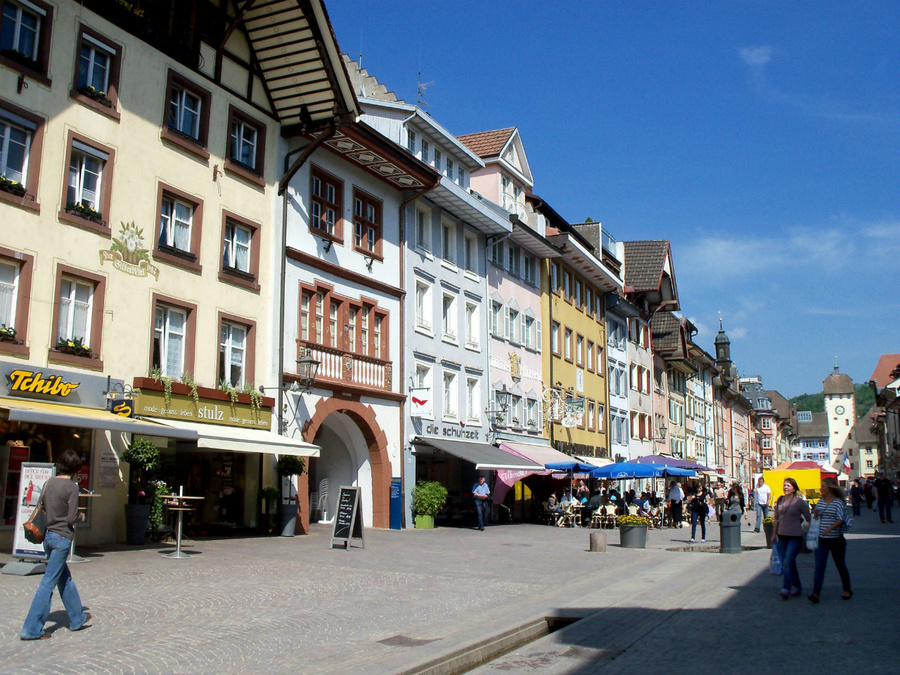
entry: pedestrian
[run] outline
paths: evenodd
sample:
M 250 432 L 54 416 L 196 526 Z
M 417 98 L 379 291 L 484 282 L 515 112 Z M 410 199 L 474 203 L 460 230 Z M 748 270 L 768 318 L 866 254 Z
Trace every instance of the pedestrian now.
M 771 499 L 771 489 L 765 482 L 764 478 L 761 475 L 758 479 L 755 494 L 755 502 L 757 517 L 756 526 L 753 532 L 759 532 L 763 519 L 768 518 L 769 503 Z
M 668 494 L 668 499 L 672 516 L 672 523 L 673 527 L 682 527 L 682 510 L 684 498 L 684 493 L 679 482 L 673 482 Z
M 845 561 L 846 551 L 846 541 L 844 535 L 848 528 L 849 517 L 846 512 L 844 491 L 833 477 L 827 477 L 822 480 L 820 492 L 821 498 L 815 506 L 814 515 L 819 524 L 818 546 L 815 552 L 815 566 L 813 590 L 808 599 L 815 604 L 819 602 L 828 557 L 830 553 L 840 576 L 843 590 L 842 599 L 849 600 L 852 596 L 849 574 Z
M 587 486 L 583 480 L 579 480 L 576 493 L 577 497 L 579 501 L 587 501 L 590 497 L 590 492 Z
M 852 485 L 850 489 L 850 495 L 852 506 L 853 516 L 861 516 L 861 506 L 864 494 L 858 478 Z
M 490 499 L 490 489 L 485 480 L 485 476 L 481 476 L 473 487 L 472 491 L 475 502 L 478 527 L 479 531 L 484 531 L 485 522 L 489 519 Z
M 721 522 L 723 513 L 725 509 L 726 498 L 727 494 L 723 483 L 719 481 L 714 489 L 715 509 L 718 520 Z
M 81 457 L 74 451 L 70 449 L 62 453 L 56 463 L 57 475 L 48 479 L 44 486 L 42 507 L 46 515 L 46 527 L 43 543 L 44 551 L 48 559 L 45 572 L 35 594 L 20 634 L 22 640 L 48 639 L 51 634 L 44 632 L 44 625 L 49 617 L 54 586 L 57 587 L 69 619 L 69 630 L 74 631 L 80 630 L 91 621 L 91 614 L 84 612 L 80 597 L 67 564 L 67 560 L 74 536 L 73 525 L 77 519 L 84 520 L 83 514 L 78 513 L 78 484 L 73 480 L 81 467 Z
M 743 491 L 740 485 L 735 480 L 730 488 L 727 496 L 728 508 L 730 510 L 740 510 L 741 514 L 743 514 L 745 509 L 745 503 Z
M 708 495 L 704 487 L 698 487 L 691 499 L 689 503 L 689 508 L 691 515 L 691 534 L 690 543 L 695 543 L 696 528 L 699 521 L 701 527 L 701 543 L 705 543 L 706 537 L 706 521 L 708 514 Z
M 795 479 L 788 477 L 783 482 L 783 496 L 778 499 L 775 506 L 773 535 L 782 561 L 783 577 L 783 585 L 778 594 L 785 600 L 802 592 L 802 586 L 796 564 L 796 560 L 804 535 L 803 522 L 810 523 L 811 517 L 808 502 L 799 495 L 799 488 Z
M 879 517 L 882 523 L 892 523 L 891 507 L 893 499 L 891 482 L 887 479 L 885 472 L 882 471 L 874 482 L 873 487 L 877 495 L 877 501 Z
M 874 510 L 873 504 L 875 500 L 874 497 L 874 490 L 871 479 L 867 478 L 863 488 L 864 492 L 864 495 L 867 507 L 870 510 Z

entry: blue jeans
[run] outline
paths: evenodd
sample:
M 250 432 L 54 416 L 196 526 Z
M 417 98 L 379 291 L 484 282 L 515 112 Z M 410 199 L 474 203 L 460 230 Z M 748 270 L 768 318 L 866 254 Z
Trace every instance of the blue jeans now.
M 813 587 L 813 594 L 817 596 L 820 594 L 823 584 L 828 555 L 831 554 L 841 579 L 843 591 L 847 592 L 851 591 L 849 572 L 845 563 L 846 539 L 842 536 L 831 538 L 819 537 L 818 542 L 818 547 L 815 552 L 815 567 Z
M 490 507 L 488 499 L 476 499 L 475 503 L 478 527 L 479 529 L 483 529 L 485 522 L 487 519 L 487 512 Z
M 883 498 L 879 497 L 877 501 L 879 516 L 883 523 L 885 520 L 892 521 L 891 507 L 892 503 L 892 497 Z
M 701 538 L 705 540 L 706 538 L 706 517 L 699 514 L 698 512 L 692 511 L 691 514 L 691 539 L 695 539 L 696 529 L 699 520 L 701 527 Z
M 756 504 L 757 519 L 755 528 L 757 532 L 760 530 L 762 524 L 762 520 L 768 516 L 768 505 Z
M 44 550 L 48 558 L 46 571 L 39 585 L 24 623 L 20 636 L 24 639 L 36 639 L 44 635 L 44 625 L 49 618 L 53 588 L 57 587 L 69 618 L 70 630 L 79 630 L 87 620 L 87 615 L 83 612 L 81 600 L 67 565 L 67 558 L 72 544 L 70 540 L 54 532 L 46 531 L 43 543 Z
M 780 556 L 781 554 L 784 579 L 783 580 L 783 589 L 789 592 L 793 588 L 801 589 L 802 587 L 796 564 L 796 559 L 801 547 L 801 537 L 787 538 L 779 536 L 776 543 Z

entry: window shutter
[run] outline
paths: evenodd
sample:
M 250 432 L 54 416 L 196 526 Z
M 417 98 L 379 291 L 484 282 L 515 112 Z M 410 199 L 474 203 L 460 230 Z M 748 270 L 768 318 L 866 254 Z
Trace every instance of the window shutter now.
M 526 342 L 525 333 L 525 316 L 523 311 L 519 316 L 519 329 L 518 340 L 521 344 Z
M 534 340 L 534 344 L 537 351 L 540 352 L 542 351 L 542 341 L 541 320 L 535 321 L 536 331 L 536 335 Z
M 506 339 L 511 339 L 511 329 L 509 311 L 508 307 L 504 306 L 503 310 L 504 316 L 504 335 Z

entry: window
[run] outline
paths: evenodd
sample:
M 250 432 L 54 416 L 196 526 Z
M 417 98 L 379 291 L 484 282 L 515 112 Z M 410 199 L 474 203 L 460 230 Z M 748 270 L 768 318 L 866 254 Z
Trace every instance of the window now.
M 28 111 L 0 100 L 0 174 L 7 180 L 0 182 L 0 199 L 39 212 L 39 207 L 35 201 L 37 190 L 43 134 L 43 120 Z
M 121 54 L 121 47 L 110 41 L 100 34 L 85 26 L 81 26 L 78 42 L 79 56 L 76 65 L 73 90 L 70 95 L 80 102 L 115 119 L 119 119 L 117 108 Z
M 433 164 L 436 169 L 440 174 L 442 171 L 442 154 L 439 149 L 435 148 L 433 154 Z
M 415 154 L 416 143 L 417 137 L 416 133 L 412 129 L 407 129 L 407 148 L 411 154 Z
M 510 308 L 507 312 L 506 336 L 509 341 L 517 343 L 521 343 L 522 339 L 520 327 L 520 313 L 517 311 Z
M 465 169 L 460 165 L 457 169 L 456 183 L 461 187 L 466 188 L 465 173 Z
M 588 315 L 592 315 L 594 312 L 594 292 L 592 288 L 585 284 L 585 310 Z
M 26 183 L 28 166 L 27 159 L 32 135 L 29 129 L 18 125 L 0 116 L 0 171 L 7 181 L 19 183 L 24 187 Z
M 64 201 L 65 207 L 58 217 L 62 220 L 92 230 L 108 233 L 109 229 L 107 224 L 114 156 L 114 151 L 70 131 L 67 155 L 68 176 Z
M 456 303 L 456 296 L 448 294 L 444 294 L 442 300 L 442 337 L 446 340 L 456 342 L 457 338 Z
M 531 285 L 535 285 L 536 281 L 536 262 L 535 257 L 529 254 L 525 254 L 524 259 L 524 280 Z
M 559 286 L 560 271 L 558 263 L 550 263 L 550 292 L 555 292 L 558 290 Z
M 421 329 L 431 332 L 431 285 L 417 279 L 416 283 L 415 304 L 416 309 L 415 320 L 417 329 Z
M 515 244 L 510 244 L 507 249 L 508 259 L 508 263 L 507 268 L 510 274 L 514 276 L 519 276 L 520 272 L 520 266 L 521 250 L 519 246 Z
M 50 82 L 47 76 L 53 8 L 40 0 L 5 0 L 2 4 L 2 19 L 0 19 L 0 62 L 49 86 Z
M 455 264 L 456 260 L 456 249 L 455 226 L 447 221 L 442 221 L 442 257 L 444 261 Z
M 260 186 L 264 186 L 265 182 L 259 177 L 263 174 L 266 142 L 266 130 L 265 125 L 246 115 L 230 105 L 228 127 L 229 132 L 227 154 L 225 169 Z
M 191 228 L 194 209 L 193 205 L 178 200 L 168 195 L 164 195 L 160 213 L 159 244 L 161 248 L 176 249 L 184 253 L 190 253 L 191 237 Z
M 240 389 L 245 385 L 246 352 L 247 330 L 245 326 L 227 321 L 221 321 L 218 367 L 218 382 L 228 384 L 236 389 Z
M 510 404 L 508 412 L 509 423 L 515 427 L 522 427 L 524 423 L 524 416 L 523 397 L 516 395 L 510 395 Z
M 767 417 L 766 417 L 761 420 L 761 425 L 763 429 L 770 429 L 771 427 L 771 420 Z
M 17 261 L 0 258 L 0 326 L 14 329 L 17 325 L 16 316 L 18 308 L 20 266 Z
M 492 245 L 491 250 L 491 261 L 494 265 L 498 266 L 502 266 L 504 257 L 505 247 L 504 242 L 497 242 Z
M 454 180 L 454 163 L 452 159 L 448 157 L 446 160 L 446 164 L 444 174 L 449 180 Z
M 479 421 L 480 417 L 480 379 L 476 378 L 468 377 L 466 383 L 467 387 L 466 391 L 467 397 L 467 417 L 468 421 L 475 422 Z
M 165 123 L 162 134 L 163 139 L 181 149 L 205 159 L 209 159 L 209 153 L 206 149 L 208 142 L 208 133 L 211 93 L 173 71 L 168 71 Z
M 464 238 L 464 242 L 465 270 L 473 274 L 477 273 L 478 257 L 478 248 L 476 240 L 473 236 L 466 234 Z
M 563 271 L 563 286 L 564 296 L 566 300 L 571 299 L 572 295 L 572 287 L 571 283 L 572 281 L 571 274 L 567 271 Z
M 766 449 L 771 449 L 772 445 L 772 442 L 770 438 L 764 438 L 763 441 L 763 448 Z
M 56 302 L 53 309 L 55 330 L 50 357 L 51 361 L 78 363 L 102 370 L 102 364 L 99 360 L 103 322 L 103 309 L 106 278 L 60 264 L 57 269 L 58 274 L 56 282 Z
M 577 308 L 581 308 L 583 303 L 583 285 L 580 280 L 576 280 L 575 285 L 575 305 Z
M 591 341 L 587 341 L 586 360 L 586 364 L 587 370 L 592 371 L 594 370 L 594 354 L 595 344 Z
M 539 341 L 540 336 L 535 334 L 535 318 L 528 316 L 524 316 L 524 343 L 526 348 L 535 349 L 535 344 L 538 339 Z
M 57 335 L 57 340 L 79 341 L 86 346 L 91 346 L 91 322 L 93 299 L 93 284 L 81 282 L 73 278 L 63 277 L 60 286 L 58 326 Z
M 155 259 L 161 260 L 199 272 L 201 268 L 199 261 L 202 225 L 202 201 L 191 195 L 166 185 L 160 184 L 158 194 L 158 226 L 156 234 L 156 246 L 153 254 Z
M 431 249 L 431 224 L 430 213 L 421 209 L 416 209 L 415 238 L 415 243 L 416 247 L 429 253 Z
M 584 357 L 584 338 L 580 335 L 576 335 L 576 363 L 579 367 L 583 365 Z
M 479 345 L 480 320 L 479 319 L 479 305 L 471 302 L 466 302 L 465 314 L 466 320 L 466 347 L 477 349 Z
M 551 327 L 551 350 L 553 354 L 560 355 L 559 332 L 560 326 L 557 322 L 552 322 Z
M 873 467 L 873 460 L 866 460 L 866 468 L 868 469 L 872 469 Z
M 503 338 L 503 328 L 501 324 L 503 313 L 503 304 L 496 302 L 491 302 L 491 335 Z
M 381 258 L 382 244 L 381 240 L 382 224 L 382 203 L 358 190 L 354 190 L 354 245 L 357 250 Z
M 596 417 L 596 404 L 592 401 L 587 401 L 587 430 L 594 430 Z
M 229 212 L 224 212 L 223 218 L 222 265 L 219 276 L 219 280 L 243 286 L 256 291 L 260 288 L 258 283 L 260 254 L 259 235 L 260 229 L 259 225 Z
M 540 427 L 540 408 L 537 399 L 533 398 L 526 398 L 525 407 L 525 426 L 534 431 Z
M 572 359 L 572 345 L 573 331 L 569 328 L 565 329 L 564 346 L 564 358 L 569 361 L 573 360 Z
M 430 147 L 428 141 L 422 138 L 421 145 L 421 159 L 424 163 L 429 164 L 430 151 Z
M 457 384 L 457 374 L 451 371 L 443 371 L 443 388 L 442 392 L 443 398 L 443 418 L 457 419 L 457 401 L 458 397 Z
M 326 236 L 340 244 L 342 239 L 342 195 L 343 183 L 338 179 L 315 167 L 311 171 L 310 226 L 321 236 Z

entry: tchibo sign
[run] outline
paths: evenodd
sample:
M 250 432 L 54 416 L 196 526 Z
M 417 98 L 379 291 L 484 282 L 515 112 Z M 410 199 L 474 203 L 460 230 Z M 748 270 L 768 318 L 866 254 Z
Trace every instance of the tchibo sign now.
M 0 396 L 6 396 L 58 402 L 72 405 L 102 409 L 107 407 L 106 392 L 117 388 L 121 391 L 122 381 L 100 375 L 72 372 L 51 368 L 39 368 L 18 362 L 13 362 L 0 360 Z
M 65 382 L 62 375 L 46 375 L 42 372 L 23 369 L 17 369 L 8 374 L 10 394 L 21 393 L 43 394 L 64 399 L 80 386 L 80 382 Z

